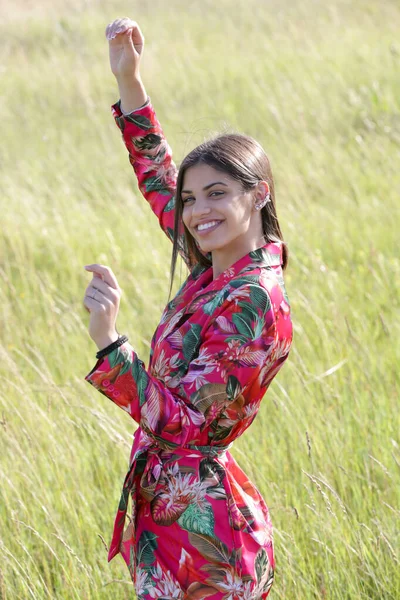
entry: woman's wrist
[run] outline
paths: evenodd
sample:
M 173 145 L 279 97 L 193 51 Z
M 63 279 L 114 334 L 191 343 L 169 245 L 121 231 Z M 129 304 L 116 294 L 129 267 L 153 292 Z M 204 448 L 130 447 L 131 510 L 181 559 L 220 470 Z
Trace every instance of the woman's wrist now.
M 96 356 L 97 360 L 102 358 L 113 351 L 121 346 L 126 342 L 128 341 L 128 337 L 125 335 L 121 335 L 113 342 L 108 345 L 97 352 Z
M 101 351 L 113 343 L 120 337 L 118 333 L 116 332 L 113 334 L 109 334 L 103 337 L 96 340 L 94 340 L 97 347 L 99 351 Z
M 133 76 L 128 77 L 119 77 L 117 80 L 121 102 L 121 111 L 125 114 L 132 112 L 146 103 L 148 98 L 143 84 L 140 78 Z

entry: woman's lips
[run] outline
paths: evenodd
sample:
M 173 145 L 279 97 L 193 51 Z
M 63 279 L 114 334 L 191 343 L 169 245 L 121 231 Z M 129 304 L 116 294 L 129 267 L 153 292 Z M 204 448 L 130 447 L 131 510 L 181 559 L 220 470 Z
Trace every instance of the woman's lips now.
M 197 227 L 195 228 L 196 234 L 200 236 L 204 236 L 213 231 L 224 221 L 217 221 L 216 224 L 208 228 L 199 230 Z

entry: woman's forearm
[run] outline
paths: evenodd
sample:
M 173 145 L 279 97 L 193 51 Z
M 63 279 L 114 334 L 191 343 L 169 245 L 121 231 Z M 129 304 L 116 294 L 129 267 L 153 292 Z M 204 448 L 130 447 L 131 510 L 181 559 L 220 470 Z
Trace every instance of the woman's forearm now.
M 146 103 L 147 99 L 147 95 L 143 84 L 140 78 L 134 77 L 128 77 L 122 78 L 117 78 L 117 80 L 121 102 L 121 109 L 124 114 L 128 114 Z

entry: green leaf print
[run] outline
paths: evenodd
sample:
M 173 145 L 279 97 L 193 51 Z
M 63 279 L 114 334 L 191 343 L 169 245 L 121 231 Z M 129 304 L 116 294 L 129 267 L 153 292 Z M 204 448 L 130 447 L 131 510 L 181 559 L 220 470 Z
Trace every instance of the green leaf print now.
M 240 382 L 235 376 L 231 375 L 228 378 L 228 382 L 226 388 L 228 399 L 231 401 L 235 400 L 242 392 L 242 388 Z
M 121 368 L 118 373 L 118 376 L 120 376 L 127 372 L 131 368 L 131 363 L 129 359 L 129 351 L 126 349 L 120 347 L 115 350 L 108 355 L 108 357 L 111 368 L 114 368 L 116 365 L 121 364 Z
M 268 578 L 267 580 L 263 587 L 263 588 L 262 592 L 265 593 L 269 591 L 269 590 L 272 586 L 274 579 L 274 571 L 272 567 L 270 565 L 269 570 Z
M 257 318 L 255 324 L 254 335 L 254 339 L 256 339 L 260 337 L 261 336 L 264 325 L 263 319 Z
M 128 568 L 131 575 L 133 578 L 134 573 L 135 561 L 135 548 L 133 543 L 130 547 L 130 552 L 129 563 Z
M 162 435 L 157 435 L 153 433 L 152 432 L 152 436 L 159 444 L 159 445 L 168 450 L 174 450 L 177 446 L 178 448 L 179 444 L 165 439 Z
M 191 504 L 179 518 L 178 521 L 181 527 L 187 531 L 195 533 L 208 535 L 214 538 L 214 514 L 210 503 L 202 502 L 202 509 L 199 508 L 197 504 Z
M 217 476 L 219 483 L 223 481 L 225 477 L 225 468 L 216 461 L 208 457 L 201 460 L 199 470 L 200 480 L 203 481 Z
M 143 406 L 146 400 L 145 393 L 148 381 L 148 376 L 143 366 L 142 361 L 135 359 L 132 365 L 132 375 L 136 383 L 139 398 L 140 406 Z
M 264 548 L 261 548 L 258 552 L 255 559 L 255 566 L 256 578 L 259 585 L 265 574 L 268 569 L 269 570 L 270 564 L 269 566 L 269 561 L 268 556 Z
M 132 114 L 130 115 L 125 116 L 125 120 L 129 122 L 134 124 L 140 128 L 144 130 L 148 130 L 153 128 L 154 127 L 151 121 L 146 117 L 142 115 Z
M 162 138 L 156 134 L 151 133 L 139 138 L 132 137 L 131 140 L 134 145 L 140 150 L 150 150 L 156 148 L 161 144 Z
M 174 237 L 174 230 L 172 228 L 168 227 L 167 226 L 166 232 L 170 240 L 173 241 Z
M 242 316 L 251 329 L 251 339 L 257 339 L 261 335 L 264 325 L 264 320 L 260 317 L 257 309 L 253 305 L 246 301 L 242 301 L 237 304 L 242 308 Z M 243 341 L 248 342 L 249 330 L 242 325 L 240 330 L 242 336 L 247 336 L 247 338 Z
M 230 292 L 229 288 L 224 288 L 216 293 L 214 297 L 208 302 L 203 305 L 203 310 L 205 314 L 209 315 L 213 314 L 217 307 L 221 306 Z
M 170 200 L 168 202 L 164 208 L 164 212 L 169 212 L 173 210 L 174 210 L 175 206 L 175 198 L 173 195 Z
M 198 278 L 208 267 L 199 263 L 193 267 L 193 268 L 191 272 L 191 278 L 194 280 Z M 186 285 L 186 281 L 185 280 L 184 285 Z
M 263 262 L 265 261 L 263 249 L 257 249 L 249 253 L 250 258 L 256 263 Z
M 228 336 L 225 341 L 227 343 L 231 341 L 237 341 L 241 342 L 242 345 L 248 343 L 248 338 L 244 335 L 236 334 L 235 334 Z
M 248 276 L 243 276 L 232 280 L 229 285 L 235 289 L 250 284 L 258 284 L 259 282 L 259 275 L 246 275 Z
M 202 556 L 213 563 L 224 564 L 230 565 L 230 553 L 227 546 L 221 541 L 215 538 L 202 534 L 197 534 L 190 531 L 188 535 L 190 545 L 191 544 L 199 551 Z
M 251 286 L 250 297 L 252 303 L 256 306 L 264 313 L 269 309 L 271 305 L 270 301 L 269 296 L 266 291 L 262 288 L 257 286 Z
M 211 405 L 222 406 L 226 403 L 226 389 L 224 384 L 213 384 L 211 383 L 202 385 L 199 390 L 190 395 L 191 402 L 203 415 Z
M 124 116 L 119 116 L 121 117 L 116 117 L 116 122 L 121 131 L 121 133 L 123 133 L 125 128 L 125 120 Z
M 248 302 L 243 301 L 237 304 L 242 308 L 242 316 L 249 325 L 252 331 L 251 335 L 251 339 L 256 339 L 260 337 L 264 326 L 264 320 L 260 317 L 258 312 L 256 308 Z M 241 330 L 241 335 L 245 337 L 244 342 L 245 344 L 248 340 L 249 331 L 242 326 Z
M 122 491 L 118 508 L 119 511 L 126 511 L 127 509 L 128 502 L 129 496 L 129 488 L 125 487 Z
M 200 342 L 201 324 L 192 324 L 190 330 L 184 335 L 183 340 L 183 351 L 184 357 L 187 362 L 190 362 L 193 358 L 197 351 Z
M 166 187 L 165 183 L 161 180 L 159 176 L 149 176 L 144 182 L 146 194 L 150 192 L 155 191 L 162 195 L 169 195 L 171 194 L 170 190 Z
M 253 305 L 246 301 L 240 301 L 237 303 L 240 308 L 242 308 L 243 313 L 244 312 L 248 314 L 246 315 L 251 319 L 255 319 L 258 317 L 258 313 L 257 309 Z
M 241 561 L 242 552 L 242 548 L 238 548 L 240 549 L 233 549 L 230 555 L 230 557 L 229 561 L 231 566 L 234 567 L 238 564 L 237 563 Z M 243 576 L 243 581 L 245 581 L 246 576 Z
M 251 326 L 253 330 L 252 322 L 258 318 L 259 318 L 259 315 L 257 309 L 249 302 L 243 302 L 242 311 L 241 315 Z
M 138 543 L 137 550 L 137 566 L 143 564 L 148 566 L 154 563 L 155 559 L 154 551 L 157 549 L 158 545 L 157 541 L 158 537 L 157 535 L 150 531 L 144 530 L 141 535 Z
M 218 441 L 224 442 L 222 441 L 228 440 L 227 439 L 231 433 L 232 428 L 233 426 L 229 427 L 225 427 L 217 426 L 215 430 L 214 434 L 212 437 L 213 441 L 220 442 Z
M 127 359 L 123 365 L 119 373 L 119 377 L 120 376 L 124 374 L 129 371 L 129 370 L 131 366 L 130 362 Z
M 232 320 L 237 328 L 239 333 L 245 336 L 249 339 L 253 339 L 253 335 L 254 333 L 250 318 L 243 312 L 241 313 L 234 313 L 232 316 Z
M 135 474 L 139 475 L 143 474 L 145 467 L 147 463 L 147 457 L 146 453 L 141 454 L 137 455 L 136 460 Z
M 108 354 L 107 356 L 111 369 L 112 369 L 118 365 L 118 364 L 123 362 L 125 357 L 121 348 L 117 348 Z

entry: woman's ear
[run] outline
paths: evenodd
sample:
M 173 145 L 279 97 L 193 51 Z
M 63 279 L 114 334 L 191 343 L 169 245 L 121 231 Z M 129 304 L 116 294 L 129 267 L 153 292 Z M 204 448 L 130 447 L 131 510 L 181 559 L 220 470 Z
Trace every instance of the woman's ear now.
M 270 191 L 269 184 L 265 181 L 260 181 L 257 185 L 254 191 L 254 208 L 259 211 L 266 203 L 270 201 Z
M 260 181 L 257 185 L 255 189 L 256 193 L 256 196 L 257 200 L 263 200 L 268 193 L 270 193 L 270 188 L 268 182 L 264 181 Z

